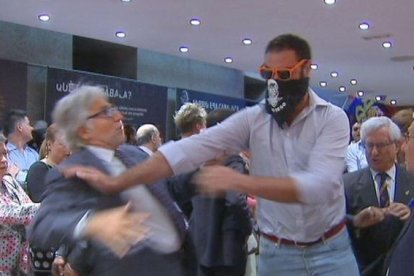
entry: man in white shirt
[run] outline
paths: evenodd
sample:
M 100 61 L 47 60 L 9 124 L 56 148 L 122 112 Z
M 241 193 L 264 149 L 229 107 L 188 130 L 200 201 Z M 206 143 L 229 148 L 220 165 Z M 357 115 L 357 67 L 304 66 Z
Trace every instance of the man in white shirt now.
M 368 165 L 365 155 L 365 150 L 362 144 L 361 145 L 360 132 L 360 123 L 356 121 L 352 127 L 352 134 L 353 142 L 352 140 L 348 147 L 345 160 L 346 167 L 346 171 L 349 172 L 357 171 L 358 170 L 367 167 Z
M 117 178 L 111 178 L 90 168 L 73 168 L 66 171 L 67 176 L 75 174 L 100 189 L 110 192 L 124 189 L 137 183 L 150 183 L 154 180 L 196 169 L 207 160 L 213 159 L 225 153 L 231 154 L 250 149 L 252 156 L 250 171 L 251 175 L 244 175 L 220 166 L 207 167 L 202 169 L 196 181 L 205 192 L 216 194 L 228 190 L 232 190 L 257 196 L 258 200 L 257 213 L 258 225 L 262 232 L 258 269 L 261 276 L 276 275 L 358 275 L 358 269 L 350 245 L 344 223 L 345 213 L 345 197 L 341 178 L 346 150 L 349 138 L 349 123 L 345 113 L 341 109 L 330 104 L 320 98 L 309 88 L 310 60 L 310 47 L 306 41 L 294 35 L 289 34 L 279 36 L 269 42 L 265 52 L 264 63 L 260 70 L 267 83 L 266 100 L 257 105 L 240 111 L 218 125 L 186 139 L 165 144 L 142 166 L 138 166 Z

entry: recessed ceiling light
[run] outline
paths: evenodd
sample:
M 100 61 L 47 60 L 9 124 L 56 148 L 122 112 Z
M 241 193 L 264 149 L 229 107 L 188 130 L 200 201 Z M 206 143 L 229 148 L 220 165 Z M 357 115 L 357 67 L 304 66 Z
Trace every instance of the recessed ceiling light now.
M 190 24 L 194 26 L 197 26 L 201 24 L 201 21 L 200 20 L 196 18 L 192 18 L 190 21 Z
M 338 72 L 333 71 L 333 72 L 330 73 L 331 77 L 335 78 L 338 77 Z
M 336 3 L 336 0 L 324 0 L 325 4 L 330 5 L 332 5 Z
M 357 94 L 359 97 L 363 97 L 364 95 L 364 91 L 358 91 Z
M 121 0 L 121 2 L 123 2 L 128 3 L 132 1 L 130 0 Z
M 225 57 L 224 60 L 225 63 L 232 63 L 233 62 L 233 58 L 229 57 Z
M 359 29 L 363 30 L 367 30 L 371 27 L 370 26 L 367 22 L 363 22 L 359 24 Z
M 325 81 L 320 81 L 320 83 L 319 83 L 321 87 L 326 87 L 327 86 L 327 82 Z
M 339 89 L 340 92 L 345 92 L 346 91 L 346 87 L 344 86 L 340 86 Z
M 392 47 L 392 43 L 390 41 L 386 41 L 382 43 L 382 46 L 385 48 L 391 48 Z
M 189 48 L 185 46 L 181 46 L 179 49 L 179 50 L 181 53 L 185 53 L 189 52 Z
M 248 38 L 244 38 L 242 41 L 243 44 L 246 45 L 251 45 L 252 44 L 252 40 Z
M 50 20 L 50 16 L 46 14 L 40 14 L 39 16 L 38 14 L 38 19 L 43 22 L 48 22 Z
M 115 34 L 116 37 L 121 38 L 125 38 L 126 37 L 126 33 L 121 31 L 117 31 Z
M 350 82 L 351 85 L 356 85 L 357 84 L 357 80 L 355 79 L 351 79 Z
M 397 103 L 398 102 L 394 99 L 390 100 L 390 102 L 391 105 L 396 105 Z
M 318 65 L 316 64 L 311 64 L 310 67 L 311 69 L 316 70 L 318 69 Z
M 381 101 L 381 96 L 377 96 L 375 97 L 376 101 Z

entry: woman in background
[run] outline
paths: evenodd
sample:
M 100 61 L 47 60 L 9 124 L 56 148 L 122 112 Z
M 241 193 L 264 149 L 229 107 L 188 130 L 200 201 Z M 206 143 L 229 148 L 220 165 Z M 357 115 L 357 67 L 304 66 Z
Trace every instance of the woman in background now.
M 5 145 L 6 138 L 0 133 L 0 177 L 1 181 L 0 186 L 0 275 L 8 276 L 31 275 L 32 269 L 28 252 L 28 243 L 26 240 L 26 227 L 31 221 L 38 209 L 39 204 L 33 203 L 18 183 L 8 172 L 7 151 Z
M 39 158 L 42 160 L 33 163 L 28 172 L 26 180 L 29 195 L 33 202 L 41 202 L 42 195 L 45 190 L 45 179 L 46 175 L 50 168 L 51 168 L 63 161 L 70 153 L 67 147 L 65 146 L 63 138 L 58 132 L 57 127 L 53 124 L 47 128 L 46 132 L 45 139 L 42 143 Z
M 58 131 L 57 127 L 53 124 L 47 128 L 45 136 L 40 148 L 39 157 L 41 160 L 34 163 L 32 165 L 29 169 L 26 180 L 29 195 L 33 202 L 41 202 L 42 198 L 42 195 L 46 189 L 45 179 L 47 174 L 50 169 L 64 160 L 70 153 L 64 142 L 62 135 Z M 63 265 L 57 265 L 64 262 L 60 256 L 55 258 L 55 248 L 48 251 L 41 250 L 31 247 L 33 263 L 35 270 L 35 275 L 50 275 L 53 260 L 55 263 L 56 269 L 62 269 Z

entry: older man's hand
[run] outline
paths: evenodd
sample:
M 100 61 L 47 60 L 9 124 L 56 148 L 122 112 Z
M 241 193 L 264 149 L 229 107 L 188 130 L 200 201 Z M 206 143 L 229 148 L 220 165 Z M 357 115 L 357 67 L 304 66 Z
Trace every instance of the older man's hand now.
M 353 220 L 353 224 L 355 227 L 362 228 L 370 227 L 371 226 L 379 223 L 384 220 L 387 210 L 386 208 L 380 208 L 371 206 L 364 209 L 354 216 Z
M 107 210 L 97 212 L 88 219 L 84 234 L 86 238 L 98 240 L 112 250 L 118 257 L 123 257 L 129 250 L 132 247 L 139 242 L 144 239 L 149 231 L 149 228 L 143 224 L 150 214 L 132 212 L 130 202 L 127 205 Z
M 83 166 L 72 166 L 70 167 L 60 168 L 60 170 L 66 178 L 70 178 L 77 177 L 85 181 L 93 187 L 99 191 L 106 194 L 112 194 L 120 191 L 120 188 L 116 181 L 116 178 L 112 177 L 93 167 Z
M 392 202 L 388 208 L 388 209 L 387 213 L 402 220 L 407 220 L 410 216 L 411 212 L 409 207 L 406 205 L 402 203 L 396 202 Z

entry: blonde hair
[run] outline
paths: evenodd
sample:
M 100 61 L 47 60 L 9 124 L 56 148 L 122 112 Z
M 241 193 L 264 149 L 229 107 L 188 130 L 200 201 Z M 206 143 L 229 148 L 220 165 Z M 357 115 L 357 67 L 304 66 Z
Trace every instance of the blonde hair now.
M 174 121 L 176 126 L 182 133 L 186 133 L 191 132 L 194 128 L 196 124 L 205 124 L 206 122 L 207 113 L 205 109 L 197 104 L 191 103 L 187 103 L 182 105 L 179 110 L 175 113 L 174 117 Z

